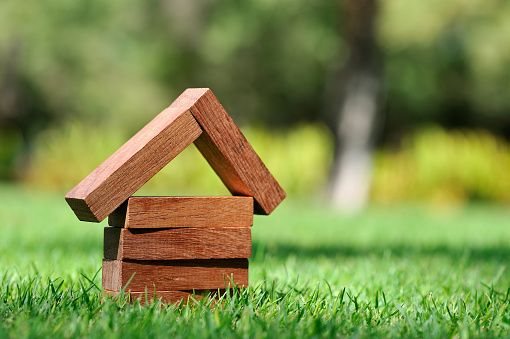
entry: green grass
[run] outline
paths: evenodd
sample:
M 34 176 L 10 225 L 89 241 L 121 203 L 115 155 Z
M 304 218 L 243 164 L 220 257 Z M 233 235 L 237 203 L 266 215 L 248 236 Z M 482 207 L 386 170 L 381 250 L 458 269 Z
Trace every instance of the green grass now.
M 510 336 L 510 272 L 506 266 L 510 255 L 510 208 L 486 205 L 476 205 L 461 209 L 436 209 L 411 205 L 385 208 L 371 208 L 362 214 L 349 216 L 340 215 L 317 204 L 289 199 L 269 217 L 256 216 L 253 231 L 253 255 L 250 261 L 250 288 L 223 297 L 222 302 L 212 306 L 204 302 L 179 307 L 154 304 L 148 307 L 128 303 L 121 298 L 101 302 L 100 275 L 102 248 L 102 225 L 79 222 L 65 203 L 63 196 L 0 185 L 0 338 L 47 337 L 231 337 L 299 338 L 304 337 L 481 337 Z

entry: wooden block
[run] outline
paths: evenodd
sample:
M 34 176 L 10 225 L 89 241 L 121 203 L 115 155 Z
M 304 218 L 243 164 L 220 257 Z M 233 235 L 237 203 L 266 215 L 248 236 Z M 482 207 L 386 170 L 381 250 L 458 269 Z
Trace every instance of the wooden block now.
M 100 165 L 66 195 L 66 200 L 77 216 L 81 221 L 100 222 L 105 218 L 146 182 L 196 139 L 202 132 L 201 128 L 188 110 L 170 107 L 162 112 Z
M 127 289 L 136 292 L 144 292 L 146 288 L 150 290 L 164 291 L 222 289 L 236 285 L 240 287 L 248 286 L 248 259 L 227 259 L 193 260 L 151 261 L 126 261 L 103 259 L 102 278 L 103 289 L 114 291 L 119 291 L 132 278 Z
M 66 200 L 81 221 L 100 222 L 111 213 L 178 154 L 193 142 L 233 195 L 254 197 L 254 212 L 260 214 L 270 214 L 287 195 L 271 174 L 238 128 L 211 91 L 206 89 L 188 89 L 169 107 L 162 112 L 92 172 L 66 195 Z
M 182 227 L 231 227 L 247 227 L 253 225 L 253 198 L 249 197 L 132 197 L 109 215 L 108 224 L 115 227 L 138 228 L 159 228 Z
M 196 89 L 187 89 L 170 107 L 182 109 L 188 108 L 202 128 L 204 132 L 194 143 L 205 158 L 233 195 L 248 196 L 253 196 L 255 203 L 255 213 L 268 215 L 277 207 L 286 196 L 284 191 L 272 175 L 234 122 L 209 88 L 198 88 Z M 190 108 L 189 103 L 194 101 L 194 103 Z
M 104 258 L 115 260 L 131 259 L 136 260 L 169 260 L 192 259 L 216 259 L 247 258 L 251 257 L 251 228 L 247 227 L 188 228 L 156 229 L 130 229 L 110 227 L 104 227 Z
M 155 299 L 157 302 L 160 298 L 163 304 L 174 304 L 183 301 L 185 304 L 193 302 L 193 299 L 200 300 L 203 298 L 216 298 L 220 295 L 224 294 L 226 290 L 199 290 L 177 291 L 158 291 L 154 294 L 154 290 L 149 290 L 148 288 L 147 293 L 143 292 L 138 292 L 126 291 L 126 296 L 132 300 L 136 299 L 140 299 L 141 303 L 146 304 L 151 304 Z M 109 296 L 114 297 L 116 296 L 121 292 L 117 291 L 103 290 L 103 296 Z

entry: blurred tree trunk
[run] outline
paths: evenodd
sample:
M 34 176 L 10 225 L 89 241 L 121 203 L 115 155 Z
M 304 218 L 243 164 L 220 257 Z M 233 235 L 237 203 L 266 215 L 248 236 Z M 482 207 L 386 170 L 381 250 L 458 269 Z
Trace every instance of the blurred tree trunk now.
M 331 90 L 330 110 L 334 118 L 332 128 L 335 139 L 335 153 L 334 164 L 330 179 L 329 194 L 331 203 L 337 208 L 349 211 L 354 211 L 363 208 L 368 201 L 370 187 L 372 162 L 371 158 L 378 126 L 381 122 L 379 115 L 381 84 L 379 54 L 375 36 L 375 24 L 377 12 L 377 0 L 346 0 L 345 5 L 346 23 L 345 32 L 347 39 L 349 51 L 349 57 L 344 67 L 340 70 Z

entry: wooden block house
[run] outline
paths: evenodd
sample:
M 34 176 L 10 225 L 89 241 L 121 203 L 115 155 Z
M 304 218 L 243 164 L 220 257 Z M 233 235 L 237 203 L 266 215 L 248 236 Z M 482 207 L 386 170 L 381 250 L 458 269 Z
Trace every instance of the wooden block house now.
M 269 215 L 287 195 L 274 178 L 212 92 L 206 89 L 187 89 L 169 106 L 85 178 L 66 195 L 66 200 L 80 221 L 100 222 L 107 217 L 109 226 L 104 229 L 104 253 L 102 277 L 103 288 L 107 294 L 115 294 L 130 281 L 127 289 L 133 297 L 152 296 L 154 292 L 166 302 L 171 303 L 177 302 L 194 293 L 222 290 L 230 286 L 248 286 L 248 259 L 251 255 L 251 227 L 253 223 L 253 214 Z M 228 197 L 132 197 L 135 192 L 191 143 L 195 145 L 232 194 Z

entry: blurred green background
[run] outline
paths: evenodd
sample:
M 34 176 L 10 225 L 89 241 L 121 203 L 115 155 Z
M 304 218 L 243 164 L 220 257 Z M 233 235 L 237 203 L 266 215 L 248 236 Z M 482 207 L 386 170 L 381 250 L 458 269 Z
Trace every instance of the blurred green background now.
M 69 1 L 55 0 L 25 1 L 3 0 L 0 4 L 0 180 L 65 193 L 77 183 L 188 87 L 210 87 L 289 195 L 306 198 L 326 197 L 338 148 L 338 118 L 331 118 L 331 103 L 344 95 L 340 83 L 357 54 L 370 53 L 380 84 L 377 127 L 370 135 L 374 142 L 369 146 L 372 162 L 369 196 L 372 203 L 389 204 L 410 201 L 457 205 L 472 201 L 485 201 L 506 204 L 510 202 L 510 43 L 510 3 L 506 1 L 435 1 L 415 2 L 392 0 L 377 2 L 371 16 L 346 5 L 347 1 L 217 1 L 151 0 Z M 180 155 L 141 190 L 148 194 L 227 194 L 222 184 L 195 149 L 191 148 Z M 355 46 L 357 41 L 372 43 L 372 48 Z M 372 39 L 364 40 L 360 32 L 366 32 Z

